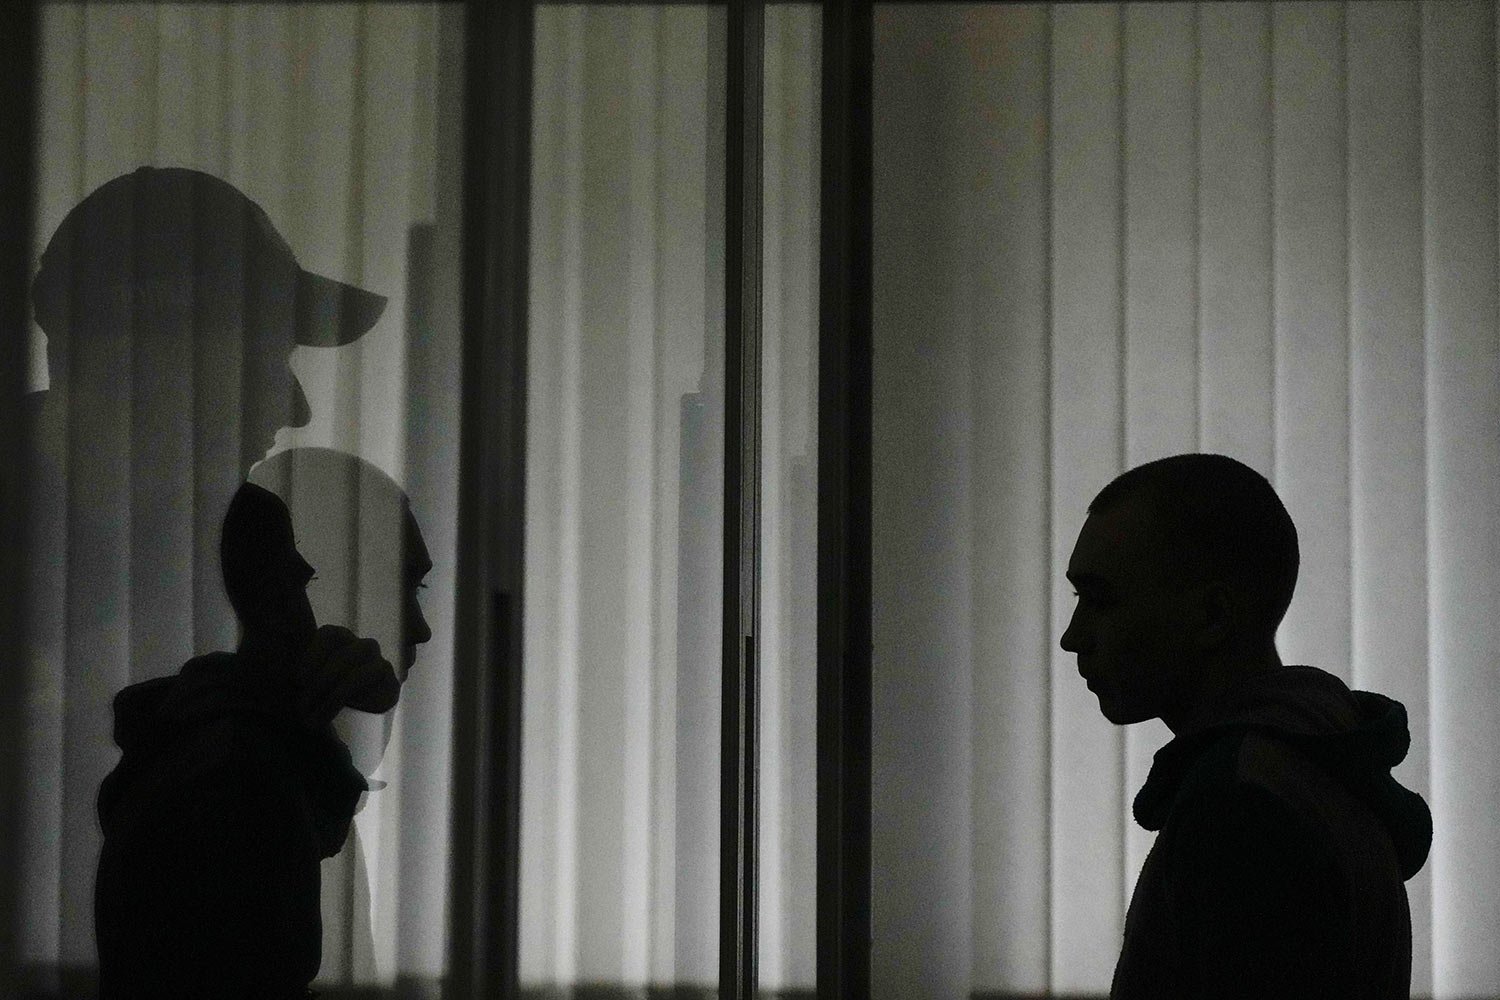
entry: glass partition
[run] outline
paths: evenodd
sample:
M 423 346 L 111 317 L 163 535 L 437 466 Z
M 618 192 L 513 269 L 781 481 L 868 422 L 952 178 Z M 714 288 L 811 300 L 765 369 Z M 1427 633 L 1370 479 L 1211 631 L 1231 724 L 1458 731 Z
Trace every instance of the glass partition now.
M 713 996 L 718 979 L 720 768 L 724 481 L 724 10 L 706 5 L 542 6 L 536 10 L 534 76 L 522 752 L 520 974 L 526 995 L 554 995 L 589 986 L 613 993 L 665 986 Z
M 762 282 L 760 659 L 759 984 L 766 996 L 811 996 L 816 981 L 816 745 L 818 324 L 821 11 L 815 4 L 775 4 L 765 9 L 762 196 L 763 269 Z
M 221 695 L 221 674 L 198 672 L 189 659 L 238 648 L 244 609 L 226 595 L 220 535 L 230 498 L 248 477 L 275 493 L 289 510 L 299 551 L 319 576 L 307 589 L 315 624 L 336 624 L 375 640 L 403 684 L 392 712 L 343 711 L 333 723 L 370 790 L 358 795 L 346 838 L 330 830 L 311 907 L 323 930 L 310 970 L 324 995 L 395 988 L 435 997 L 445 974 L 459 370 L 458 275 L 463 19 L 460 7 L 413 3 L 269 5 L 44 4 L 41 21 L 28 482 L 27 646 L 19 655 L 26 697 L 20 743 L 24 826 L 17 842 L 21 982 L 38 995 L 91 995 L 97 976 L 95 882 L 106 832 L 118 844 L 140 790 L 99 798 L 102 779 L 144 754 L 161 737 L 158 694 L 184 691 L 190 674 Z M 238 871 L 227 850 L 213 871 Z M 224 747 L 209 740 L 205 760 Z
M 1091 499 L 1120 472 L 1166 455 L 1200 451 L 1233 456 L 1269 479 L 1298 527 L 1301 561 L 1295 597 L 1275 639 L 1283 663 L 1309 665 L 1405 705 L 1412 745 L 1392 775 L 1432 807 L 1431 858 L 1404 886 L 1410 906 L 1412 995 L 1486 995 L 1500 987 L 1493 947 L 1497 779 L 1493 684 L 1497 525 L 1495 274 L 1495 13 L 1493 5 L 1308 3 L 876 4 L 874 21 L 874 997 L 1103 996 L 1109 991 L 1136 880 L 1157 836 L 1139 825 L 1131 807 L 1170 731 L 1158 719 L 1123 728 L 1108 722 L 1059 641 L 1076 607 L 1063 574 Z

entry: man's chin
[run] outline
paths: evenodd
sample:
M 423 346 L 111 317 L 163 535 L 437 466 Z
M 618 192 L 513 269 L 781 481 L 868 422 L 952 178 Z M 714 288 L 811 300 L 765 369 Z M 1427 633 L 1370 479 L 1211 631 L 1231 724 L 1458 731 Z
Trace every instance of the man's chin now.
M 1121 726 L 1135 724 L 1153 717 L 1138 710 L 1133 711 L 1127 706 L 1122 706 L 1102 695 L 1098 696 L 1100 710 L 1105 719 L 1112 724 Z

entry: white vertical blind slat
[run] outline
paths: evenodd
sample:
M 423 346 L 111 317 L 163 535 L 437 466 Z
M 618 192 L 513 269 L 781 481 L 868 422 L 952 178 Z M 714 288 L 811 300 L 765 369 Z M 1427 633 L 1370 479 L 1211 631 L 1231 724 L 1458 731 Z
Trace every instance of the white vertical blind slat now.
M 626 532 L 650 531 L 640 520 L 627 485 L 631 475 L 631 417 L 626 389 L 631 372 L 631 254 L 617 241 L 598 238 L 598 234 L 630 232 L 632 139 L 635 133 L 629 81 L 630 62 L 638 55 L 618 43 L 629 34 L 629 9 L 588 10 L 585 15 L 582 191 L 584 220 L 580 405 L 580 547 L 584 562 L 579 585 L 578 763 L 577 910 L 579 976 L 585 981 L 618 982 L 626 975 L 626 879 L 622 831 L 635 792 L 622 764 L 632 735 L 625 711 L 636 665 L 628 652 L 637 623 L 627 622 L 628 600 L 623 588 L 639 586 L 626 542 Z
M 60 954 L 62 865 L 63 785 L 58 778 L 67 764 L 66 713 L 68 686 L 60 664 L 67 648 L 65 584 L 51 568 L 65 558 L 67 539 L 65 504 L 33 504 L 27 528 L 28 570 L 25 667 L 28 679 L 27 724 L 20 753 L 28 765 L 19 814 L 23 823 L 18 906 L 31 918 L 19 922 L 19 955 L 24 963 L 42 965 Z M 37 116 L 37 163 L 49 165 L 48 183 L 38 185 L 33 246 L 39 252 L 69 209 L 85 194 L 83 170 L 85 66 L 84 9 L 74 6 L 49 6 L 41 11 L 41 54 L 38 85 L 40 94 L 65 94 L 71 97 L 64 112 Z M 58 421 L 36 445 L 45 458 L 53 489 L 60 489 L 67 471 L 66 422 Z M 49 353 L 53 364 L 66 364 L 68 356 L 62 338 L 47 339 L 37 330 L 32 337 L 34 386 L 46 386 Z M 67 412 L 62 378 L 50 381 L 59 412 Z
M 1051 61 L 1052 174 L 1051 311 L 1052 315 L 1051 468 L 1053 635 L 1061 635 L 1075 606 L 1064 573 L 1088 502 L 1100 486 L 1121 471 L 1124 422 L 1122 374 L 1121 228 L 1120 11 L 1117 5 L 1054 6 Z M 1079 680 L 1073 655 L 1051 646 L 1051 738 L 1052 962 L 1050 988 L 1063 993 L 1106 990 L 1113 972 L 1124 915 L 1124 735 L 1100 716 L 1095 698 Z
M 556 389 L 528 394 L 527 455 L 556 455 L 554 462 L 529 462 L 526 495 L 526 598 L 523 663 L 555 663 L 555 669 L 528 671 L 523 689 L 523 758 L 521 855 L 520 975 L 523 982 L 570 974 L 558 942 L 560 904 L 575 897 L 572 879 L 564 876 L 565 842 L 573 827 L 561 821 L 566 797 L 563 767 L 564 727 L 567 720 L 565 680 L 572 663 L 565 646 L 567 605 L 566 574 L 577 564 L 566 549 L 570 514 L 577 506 L 563 491 L 574 481 L 567 429 L 575 424 L 567 404 L 571 382 L 564 372 L 574 334 L 566 298 L 577 291 L 577 255 L 567 253 L 565 215 L 572 202 L 564 185 L 547 182 L 576 151 L 570 148 L 570 110 L 579 107 L 565 72 L 577 64 L 565 57 L 574 33 L 562 18 L 538 18 L 535 33 L 532 156 L 528 385 Z
M 1500 701 L 1494 678 L 1500 655 L 1500 529 L 1500 343 L 1497 338 L 1495 7 L 1485 2 L 1422 6 L 1426 317 L 1429 626 L 1433 784 L 1434 988 L 1441 997 L 1490 993 L 1500 984 L 1500 955 L 1492 946 L 1500 934 L 1500 869 L 1500 829 L 1493 810 L 1500 797 L 1500 736 L 1494 724 Z
M 674 145 L 670 130 L 634 128 L 628 150 L 627 276 L 628 343 L 625 368 L 617 374 L 625 393 L 625 453 L 631 460 L 624 482 L 629 520 L 623 541 L 627 576 L 622 592 L 624 620 L 632 625 L 621 647 L 627 670 L 622 708 L 626 739 L 619 748 L 618 781 L 628 790 L 618 836 L 622 877 L 623 963 L 621 981 L 631 985 L 648 983 L 651 942 L 652 824 L 653 745 L 659 723 L 652 715 L 653 674 L 665 664 L 658 655 L 659 635 L 669 624 L 657 615 L 658 578 L 667 568 L 657 564 L 658 539 L 676 533 L 675 520 L 669 521 L 660 509 L 659 492 L 675 487 L 675 477 L 658 480 L 660 402 L 657 358 L 659 235 L 656 224 L 659 208 L 659 148 Z M 661 13 L 644 7 L 632 9 L 620 35 L 631 57 L 623 84 L 630 121 L 653 121 L 659 54 L 655 29 Z M 675 404 L 666 413 L 676 416 Z
M 816 598 L 816 560 L 806 556 L 816 546 L 816 421 L 818 280 L 820 16 L 815 6 L 807 4 L 769 6 L 765 13 L 765 98 L 763 118 L 763 224 L 761 665 L 759 983 L 767 991 L 813 988 L 816 977 Z
M 973 711 L 972 675 L 960 665 L 972 663 L 971 537 L 973 521 L 969 351 L 962 310 L 952 294 L 960 282 L 958 233 L 971 206 L 946 194 L 955 187 L 966 190 L 971 176 L 958 152 L 973 121 L 955 101 L 963 92 L 962 20 L 956 8 L 913 9 L 897 5 L 879 10 L 874 23 L 874 51 L 891 53 L 874 70 L 873 277 L 874 393 L 872 531 L 882 544 L 873 552 L 872 776 L 879 791 L 872 802 L 872 857 L 875 906 L 872 980 L 880 997 L 957 996 L 966 988 L 971 965 L 972 807 L 970 799 Z M 923 58 L 923 48 L 954 53 L 946 60 Z
M 724 249 L 722 233 L 722 202 L 724 149 L 723 130 L 721 51 L 728 20 L 722 9 L 683 7 L 660 19 L 656 123 L 670 140 L 657 147 L 659 180 L 656 204 L 662 234 L 657 243 L 660 332 L 658 467 L 663 485 L 697 480 L 688 491 L 668 487 L 658 491 L 662 519 L 659 593 L 660 746 L 653 828 L 659 837 L 657 908 L 664 910 L 652 948 L 654 982 L 712 983 L 718 975 L 720 690 L 723 491 L 722 396 L 707 392 L 715 379 L 723 381 L 709 344 L 722 342 Z M 683 399 L 694 396 L 710 425 L 693 433 L 684 420 Z M 681 623 L 701 618 L 701 626 L 685 635 Z M 686 576 L 701 572 L 697 584 L 686 583 Z M 710 567 L 697 564 L 707 549 Z M 697 588 L 714 581 L 707 597 Z
M 131 681 L 130 533 L 119 529 L 131 520 L 131 333 L 129 329 L 98 337 L 98 350 L 72 353 L 69 362 L 70 404 L 67 439 L 66 651 L 65 655 L 63 797 L 61 858 L 60 952 L 65 964 L 85 968 L 94 961 L 92 876 L 102 840 L 93 811 L 98 785 L 119 756 L 104 734 L 112 732 L 111 696 Z M 85 187 L 90 190 L 150 157 L 154 143 L 154 124 L 132 105 L 132 93 L 155 85 L 142 79 L 154 62 L 150 48 L 154 36 L 151 13 L 129 8 L 118 10 L 90 10 L 85 14 L 83 72 Z
M 1126 467 L 1164 456 L 1195 450 L 1197 435 L 1197 172 L 1196 29 L 1194 8 L 1189 4 L 1136 4 L 1126 8 L 1124 99 L 1125 105 L 1125 357 Z M 1155 836 L 1135 823 L 1130 805 L 1148 774 L 1155 752 L 1170 739 L 1170 731 L 1158 720 L 1125 729 L 1125 878 L 1121 890 L 1127 901 Z
M 948 39 L 964 44 L 954 98 L 958 114 L 971 121 L 993 113 L 994 128 L 960 130 L 955 138 L 964 161 L 973 165 L 958 231 L 960 323 L 970 332 L 972 430 L 973 552 L 973 776 L 972 781 L 973 989 L 1039 994 L 1047 988 L 1049 939 L 1048 696 L 1052 639 L 1047 600 L 1050 559 L 1045 498 L 1036 487 L 1046 478 L 1048 262 L 1047 78 L 1049 59 L 1047 12 L 1041 7 L 967 8 L 952 21 Z
M 1280 642 L 1286 660 L 1310 662 L 1406 704 L 1414 742 L 1396 777 L 1431 801 L 1438 833 L 1432 862 L 1406 886 L 1413 916 L 1413 994 L 1484 995 L 1500 987 L 1489 944 L 1497 934 L 1490 861 L 1500 852 L 1491 806 L 1500 796 L 1492 733 L 1495 634 L 1500 343 L 1496 342 L 1496 32 L 1493 4 L 1233 4 L 1127 6 L 1121 96 L 1106 69 L 1117 23 L 1110 7 L 1054 6 L 1050 71 L 1033 86 L 1050 95 L 1051 446 L 1040 482 L 1030 485 L 1025 461 L 987 445 L 1001 419 L 1024 420 L 1025 379 L 986 379 L 1000 357 L 1023 357 L 1024 329 L 1001 327 L 1010 344 L 974 339 L 974 396 L 932 409 L 905 366 L 945 338 L 986 285 L 955 262 L 986 256 L 995 285 L 1022 259 L 1031 189 L 990 187 L 987 177 L 1028 166 L 1026 137 L 1005 130 L 1006 112 L 1030 95 L 990 90 L 1001 71 L 970 79 L 968 64 L 1026 65 L 1025 32 L 999 24 L 1046 8 L 970 8 L 963 48 L 947 48 L 952 9 L 900 12 L 901 31 L 877 32 L 877 80 L 917 57 L 947 87 L 876 89 L 876 117 L 905 136 L 876 143 L 877 296 L 912 299 L 930 268 L 959 278 L 910 310 L 877 309 L 876 447 L 889 456 L 921 448 L 908 426 L 972 420 L 967 487 L 949 495 L 947 517 L 973 507 L 974 547 L 954 560 L 973 567 L 975 724 L 972 748 L 973 982 L 934 981 L 935 996 L 1023 988 L 1025 957 L 1000 945 L 1028 884 L 1011 872 L 1011 890 L 992 884 L 1002 852 L 993 820 L 1031 765 L 978 720 L 1024 715 L 1010 700 L 1027 697 L 986 673 L 987 651 L 1025 644 L 1019 625 L 994 616 L 1001 592 L 1012 606 L 1030 571 L 1009 552 L 992 496 L 998 476 L 1013 484 L 1007 524 L 1024 525 L 1026 491 L 1046 490 L 1053 577 L 1059 578 L 1088 498 L 1125 464 L 1187 449 L 1228 452 L 1271 476 L 1300 525 L 1304 574 Z M 1050 693 L 1051 989 L 1102 990 L 1119 941 L 1093 951 L 1086 935 L 1108 940 L 1090 878 L 1123 863 L 1127 891 L 1150 835 L 1136 831 L 1108 846 L 1119 820 L 1096 810 L 1112 756 L 1087 742 L 1096 709 L 1075 698 L 1071 659 L 1053 652 Z M 910 551 L 880 525 L 942 520 L 911 492 L 883 484 L 877 463 L 877 595 L 882 572 L 908 580 L 904 608 L 876 604 L 876 624 L 908 639 L 888 664 L 952 659 L 952 636 L 902 617 L 933 609 L 948 565 L 939 550 Z M 932 880 L 877 881 L 877 933 L 897 949 L 905 913 L 886 902 L 932 889 Z M 1144 729 L 1126 737 L 1124 800 L 1145 777 L 1152 740 Z M 919 767 L 876 766 L 877 794 L 920 787 Z M 899 815 L 903 823 L 943 808 L 943 798 L 927 789 Z M 1050 648 L 1072 603 L 1052 578 Z M 1026 316 L 1024 284 L 985 309 Z M 933 228 L 952 202 L 967 213 L 944 243 Z M 1123 100 L 1124 179 L 1115 174 L 1120 125 L 1108 115 Z M 960 113 L 970 124 L 949 147 L 937 146 Z M 922 732 L 934 726 L 936 705 L 915 717 Z M 911 197 L 919 179 L 950 188 Z M 876 841 L 897 842 L 877 812 Z M 1120 248 L 1118 189 L 1124 195 L 1123 259 Z M 905 955 L 935 953 L 930 939 Z M 1124 321 L 1123 359 L 1113 336 Z M 1124 456 L 1111 442 L 1123 426 Z M 877 681 L 897 690 L 901 674 Z
M 1408 758 L 1394 772 L 1399 781 L 1430 799 L 1428 714 L 1423 274 L 1422 121 L 1420 14 L 1415 4 L 1401 3 L 1350 4 L 1347 9 L 1348 193 L 1350 364 L 1351 670 L 1353 687 L 1383 692 L 1405 704 L 1413 737 Z M 1407 884 L 1413 927 L 1413 994 L 1429 994 L 1432 983 L 1431 864 Z
M 1274 394 L 1271 299 L 1271 167 L 1270 18 L 1267 4 L 1207 3 L 1198 5 L 1200 41 L 1199 103 L 1200 279 L 1200 450 L 1232 455 L 1269 477 L 1273 474 L 1273 422 Z
M 1278 633 L 1278 648 L 1284 662 L 1312 664 L 1348 680 L 1350 655 L 1347 265 L 1343 8 L 1337 3 L 1273 6 L 1273 148 L 1275 428 L 1273 483 L 1298 528 L 1301 561 L 1295 599 Z

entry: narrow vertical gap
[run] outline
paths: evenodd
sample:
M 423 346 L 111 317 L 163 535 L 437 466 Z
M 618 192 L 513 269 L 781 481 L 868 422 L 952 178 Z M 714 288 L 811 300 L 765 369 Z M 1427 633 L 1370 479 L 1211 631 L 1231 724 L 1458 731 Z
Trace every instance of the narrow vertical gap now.
M 1279 277 L 1277 270 L 1278 213 L 1277 206 L 1277 144 L 1275 87 L 1276 73 L 1276 14 L 1271 5 L 1267 4 L 1263 7 L 1265 22 L 1266 51 L 1265 58 L 1268 138 L 1267 189 L 1269 205 L 1269 235 L 1266 253 L 1268 272 L 1268 330 L 1270 342 L 1270 472 L 1273 485 L 1282 482 L 1279 466 L 1280 456 L 1279 438 L 1281 425 L 1279 392 L 1280 332 L 1277 309 Z
M 1193 368 L 1195 382 L 1194 403 L 1194 449 L 1201 452 L 1203 445 L 1203 388 L 1202 355 L 1203 320 L 1202 285 L 1202 132 L 1201 126 L 1203 94 L 1202 17 L 1201 4 L 1194 4 L 1192 16 L 1192 72 L 1193 88 L 1191 138 L 1194 152 L 1194 168 L 1192 172 L 1193 225 L 1191 250 L 1192 262 L 1192 288 L 1194 319 Z
M 1353 272 L 1354 259 L 1352 231 L 1353 211 L 1352 180 L 1351 103 L 1349 97 L 1349 34 L 1348 9 L 1346 4 L 1338 7 L 1340 47 L 1339 74 L 1339 93 L 1343 131 L 1343 191 L 1344 197 L 1343 240 L 1344 246 L 1345 362 L 1346 501 L 1348 505 L 1347 540 L 1349 557 L 1347 599 L 1347 620 L 1349 624 L 1349 678 L 1358 685 L 1357 671 L 1360 659 L 1355 648 L 1359 636 L 1355 627 L 1356 603 L 1356 524 L 1355 491 L 1357 480 L 1355 465 L 1356 447 L 1355 415 L 1355 350 Z
M 1046 52 L 1043 86 L 1046 137 L 1044 150 L 1045 266 L 1043 270 L 1044 307 L 1043 407 L 1044 535 L 1047 545 L 1047 579 L 1044 583 L 1044 645 L 1051 659 L 1054 608 L 1053 591 L 1056 572 L 1053 501 L 1055 492 L 1054 477 L 1053 417 L 1054 331 L 1053 277 L 1054 261 L 1053 102 L 1055 7 L 1049 3 L 1046 12 L 1043 44 Z M 1055 935 L 1053 925 L 1055 882 L 1054 878 L 1055 784 L 1053 779 L 1055 715 L 1051 673 L 1049 669 L 1048 683 L 1044 685 L 1046 733 L 1043 743 L 1043 768 L 1047 804 L 1045 850 L 1044 934 L 1045 948 L 1045 986 L 1050 991 L 1054 982 Z
M 758 787 L 757 735 L 759 575 L 759 487 L 761 283 L 761 212 L 763 0 L 731 0 L 728 6 L 726 97 L 726 230 L 725 318 L 726 324 L 724 604 L 721 792 L 720 997 L 724 1000 L 752 1000 L 756 991 L 757 935 Z
M 817 994 L 820 1000 L 864 1000 L 870 994 L 872 930 L 871 839 L 871 627 L 872 207 L 872 149 L 873 5 L 870 0 L 828 0 L 823 7 L 819 259 L 817 641 Z
M 348 249 L 345 256 L 348 280 L 365 285 L 366 159 L 368 154 L 367 131 L 369 33 L 367 4 L 359 4 L 353 10 L 354 24 L 352 52 L 349 165 L 348 170 L 349 196 L 346 234 Z M 362 417 L 364 362 L 364 344 L 359 344 L 350 351 L 352 368 L 345 380 L 352 445 L 360 451 L 366 435 Z M 341 307 L 334 322 L 341 326 L 346 321 Z
M 77 383 L 77 362 L 66 330 L 48 332 L 49 372 L 48 407 L 57 409 L 59 427 L 58 446 L 62 456 L 59 482 L 63 507 L 59 560 L 62 664 L 63 677 L 58 685 L 63 700 L 58 709 L 59 743 L 56 804 L 59 834 L 52 855 L 59 867 L 54 899 L 57 908 L 54 932 L 59 949 L 64 938 L 66 904 L 64 884 L 67 854 L 68 787 L 79 767 L 69 751 L 82 743 L 76 739 L 79 722 L 76 717 L 78 699 L 73 696 L 80 672 L 93 665 L 80 664 L 75 632 L 69 627 L 74 606 L 80 601 L 78 582 L 69 571 L 75 559 L 75 537 L 80 519 L 75 503 L 81 490 L 76 471 L 75 439 L 78 435 L 70 388 Z M 77 8 L 59 7 L 53 10 L 77 10 L 78 37 L 76 54 L 78 78 L 72 82 L 79 96 L 76 126 L 76 187 L 68 201 L 76 206 L 89 192 L 88 149 L 88 105 L 90 6 L 80 4 Z M 68 291 L 66 310 L 69 320 L 77 313 L 79 273 L 72 264 L 72 247 L 67 245 Z
M 146 567 L 137 565 L 138 553 L 144 549 L 146 525 L 140 524 L 136 492 L 138 487 L 137 446 L 143 434 L 142 403 L 138 386 L 144 380 L 140 367 L 150 364 L 150 353 L 141 350 L 137 342 L 144 323 L 140 320 L 144 305 L 137 299 L 132 309 L 132 324 L 126 339 L 128 356 L 121 370 L 129 373 L 129 386 L 126 397 L 129 425 L 124 434 L 126 480 L 121 495 L 127 505 L 119 520 L 125 545 L 124 616 L 126 662 L 123 675 L 127 684 L 145 678 L 138 675 L 143 657 L 137 656 L 137 643 L 141 638 L 136 617 L 139 612 L 136 585 L 146 574 Z M 157 163 L 162 155 L 161 131 L 160 80 L 164 25 L 160 7 L 150 11 L 151 25 L 141 36 L 146 49 L 142 74 L 145 93 L 140 95 L 144 151 Z M 172 470 L 160 470 L 160 474 L 170 482 Z
M 1432 341 L 1429 314 L 1431 294 L 1429 290 L 1431 239 L 1428 199 L 1428 128 L 1426 100 L 1429 83 L 1426 47 L 1426 10 L 1418 7 L 1414 12 L 1418 91 L 1416 100 L 1419 142 L 1418 160 L 1419 202 L 1422 233 L 1421 266 L 1421 304 L 1423 355 L 1423 508 L 1425 575 L 1424 586 L 1426 633 L 1425 637 L 1428 714 L 1428 745 L 1432 747 L 1437 726 L 1438 688 L 1434 667 L 1432 582 L 1435 578 L 1433 560 L 1432 487 L 1434 480 L 1432 436 Z M 1437 799 L 1439 787 L 1435 753 L 1428 753 L 1428 785 L 1433 814 L 1438 814 L 1442 805 Z M 1434 897 L 1432 929 L 1433 933 L 1433 986 L 1436 991 L 1438 957 L 1436 945 L 1438 914 Z M 1441 861 L 1434 842 L 1432 883 L 1435 897 L 1439 883 L 1436 867 Z
M 1116 59 L 1115 72 L 1117 151 L 1117 324 L 1119 417 L 1118 440 L 1118 471 L 1123 472 L 1129 464 L 1129 431 L 1128 277 L 1127 273 L 1128 249 L 1128 169 L 1126 56 L 1127 24 L 1124 5 L 1116 6 Z M 1118 762 L 1118 812 L 1121 828 L 1120 848 L 1117 854 L 1122 915 L 1130 889 L 1128 850 L 1130 817 L 1128 806 L 1129 737 L 1121 727 L 1117 730 Z
M 667 951 L 676 963 L 674 916 L 675 898 L 661 889 L 673 859 L 659 832 L 667 828 L 675 833 L 676 703 L 675 676 L 655 666 L 666 661 L 667 623 L 656 609 L 667 600 L 658 596 L 659 581 L 671 571 L 662 552 L 668 536 L 662 513 L 652 512 L 649 556 L 652 567 L 653 606 L 649 642 L 651 673 L 648 683 L 648 711 L 653 721 L 648 731 L 647 815 L 648 819 L 646 893 L 648 918 L 643 959 L 648 981 L 656 979 L 659 953 Z M 664 452 L 671 449 L 671 437 L 677 428 L 666 418 L 662 399 L 669 398 L 670 376 L 665 336 L 652 337 L 651 475 L 654 491 L 661 489 Z M 650 168 L 652 255 L 651 282 L 652 317 L 659 324 L 668 311 L 662 234 L 667 232 L 661 146 L 659 142 L 651 149 Z M 658 9 L 651 16 L 650 44 L 653 54 L 650 87 L 652 137 L 670 135 L 670 117 L 667 112 L 665 54 L 671 51 L 666 19 Z M 673 746 L 671 755 L 661 752 L 667 725 Z M 681 439 L 677 443 L 678 477 L 683 466 Z M 680 523 L 682 497 L 678 494 L 678 515 Z M 674 657 L 682 657 L 674 642 Z
M 160 7 L 151 10 L 152 23 L 150 32 L 145 37 L 150 47 L 145 76 L 150 90 L 149 94 L 140 95 L 141 105 L 148 117 L 144 125 L 144 139 L 148 145 L 151 161 L 160 163 L 163 158 L 161 127 L 162 114 L 161 101 L 161 67 L 165 28 Z
M 15 3 L 0 11 L 0 103 L 28 113 L 16 114 L 8 124 L 8 140 L 0 150 L 0 175 L 7 179 L 0 187 L 0 228 L 12 235 L 0 249 L 0 322 L 6 330 L 26 331 L 37 197 L 35 185 L 37 130 L 35 125 L 40 72 L 39 4 Z M 0 649 L 26 649 L 27 614 L 24 601 L 29 537 L 26 525 L 29 489 L 24 476 L 0 478 L 0 622 Z M 0 758 L 0 839 L 6 863 L 0 865 L 0 900 L 19 899 L 21 859 L 22 803 L 26 761 L 21 747 L 14 742 Z M 0 427 L 21 426 L 29 382 L 29 344 L 25 336 L 0 336 Z M 0 729 L 19 733 L 26 718 L 25 671 L 11 668 L 0 673 Z M 0 970 L 18 969 L 23 948 L 22 921 L 6 920 L 0 923 Z M 33 444 L 21 435 L 0 434 L 0 468 L 20 468 Z
M 448 964 L 453 992 L 463 996 L 514 996 L 518 993 L 522 679 L 522 636 L 526 414 L 533 11 L 531 2 L 493 5 L 471 0 L 465 6 L 463 70 L 464 104 L 461 309 L 463 326 L 459 442 L 459 537 L 471 540 L 455 553 L 453 741 L 470 752 L 455 754 L 450 835 Z

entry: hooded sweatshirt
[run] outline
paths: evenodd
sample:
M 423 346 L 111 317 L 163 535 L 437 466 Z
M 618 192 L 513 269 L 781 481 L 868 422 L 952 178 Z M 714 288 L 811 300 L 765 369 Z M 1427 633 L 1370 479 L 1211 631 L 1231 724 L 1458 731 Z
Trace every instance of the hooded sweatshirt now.
M 1409 998 L 1411 954 L 1410 912 L 1404 885 L 1426 861 L 1432 837 L 1431 813 L 1422 798 L 1393 779 L 1390 770 L 1407 755 L 1410 738 L 1404 705 L 1378 693 L 1350 690 L 1339 678 L 1311 666 L 1280 666 L 1251 673 L 1225 690 L 1195 723 L 1157 752 L 1149 776 L 1133 802 L 1136 821 L 1158 835 L 1143 866 L 1126 916 L 1123 945 L 1110 993 L 1112 1000 L 1144 998 Z
M 273 664 L 248 662 L 241 654 L 215 653 L 189 661 L 177 675 L 129 686 L 116 696 L 114 736 L 124 755 L 102 784 L 97 804 L 104 837 L 96 887 L 96 928 L 103 1000 L 143 997 L 303 997 L 321 962 L 320 861 L 339 852 L 365 781 L 351 763 L 349 752 L 330 727 L 313 732 L 297 721 L 295 685 Z

